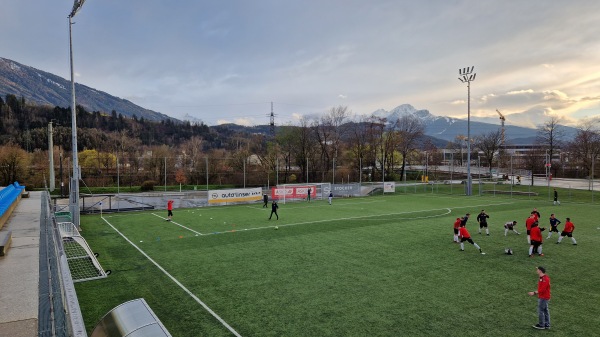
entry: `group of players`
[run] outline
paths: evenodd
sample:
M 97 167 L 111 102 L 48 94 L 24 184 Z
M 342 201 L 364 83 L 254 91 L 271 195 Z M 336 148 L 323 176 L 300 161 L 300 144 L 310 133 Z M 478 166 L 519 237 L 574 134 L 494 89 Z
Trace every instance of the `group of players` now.
M 525 222 L 527 239 L 529 246 L 529 257 L 533 257 L 534 253 L 540 256 L 545 256 L 542 252 L 543 237 L 541 232 L 545 230 L 545 227 L 540 227 L 539 222 L 541 215 L 535 207 Z M 453 242 L 460 244 L 460 250 L 464 252 L 464 241 L 468 242 L 478 249 L 481 254 L 485 254 L 479 245 L 473 241 L 469 232 L 466 227 L 467 222 L 471 216 L 468 212 L 464 217 L 456 218 L 454 225 L 454 235 Z M 563 223 L 552 213 L 549 219 L 550 229 L 546 239 L 550 239 L 553 232 L 560 233 L 556 244 L 560 244 L 564 237 L 569 237 L 574 245 L 578 244 L 573 236 L 573 232 L 575 227 L 570 218 L 566 218 L 566 222 L 562 231 L 558 231 L 558 225 Z M 488 225 L 489 215 L 482 209 L 476 219 L 479 225 L 479 234 L 482 234 L 482 230 L 485 230 L 486 235 L 490 236 Z M 504 235 L 507 236 L 508 232 L 512 231 L 518 235 L 522 234 L 516 230 L 517 221 L 509 221 L 504 224 Z M 510 248 L 505 250 L 506 254 L 512 255 L 512 251 Z

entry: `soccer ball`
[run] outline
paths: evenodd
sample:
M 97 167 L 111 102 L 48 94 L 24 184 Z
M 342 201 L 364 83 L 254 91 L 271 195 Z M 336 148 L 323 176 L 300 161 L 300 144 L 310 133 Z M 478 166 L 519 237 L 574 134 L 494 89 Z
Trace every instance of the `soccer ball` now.
M 278 226 L 275 226 L 274 229 L 277 230 L 278 230 Z
M 513 252 L 511 248 L 507 248 L 506 250 L 505 248 L 505 254 L 509 255 L 513 255 Z

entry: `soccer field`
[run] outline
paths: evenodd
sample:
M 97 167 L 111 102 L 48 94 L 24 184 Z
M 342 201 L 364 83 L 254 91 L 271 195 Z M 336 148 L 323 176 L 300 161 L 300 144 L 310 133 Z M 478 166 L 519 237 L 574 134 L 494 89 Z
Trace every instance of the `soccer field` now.
M 600 331 L 598 316 L 600 265 L 600 206 L 565 202 L 559 207 L 547 201 L 496 197 L 393 194 L 375 197 L 335 199 L 332 206 L 325 201 L 299 202 L 279 205 L 279 220 L 268 220 L 270 208 L 262 208 L 262 204 L 186 209 L 175 209 L 172 223 L 166 221 L 166 210 L 81 217 L 83 234 L 104 268 L 113 270 L 109 278 L 75 284 L 88 332 L 112 308 L 128 300 L 144 298 L 173 336 L 336 336 L 527 336 L 541 333 L 556 336 L 592 336 Z M 564 223 L 569 216 L 575 225 L 576 246 L 567 238 L 558 246 L 556 232 L 548 241 L 544 232 L 544 257 L 529 258 L 524 225 L 525 220 L 535 206 L 541 213 L 540 225 L 549 228 L 548 219 L 552 212 Z M 537 265 L 545 266 L 552 283 L 551 317 L 552 329 L 542 333 L 530 327 L 537 322 L 537 299 L 526 294 L 537 287 Z M 452 240 L 452 226 L 455 218 L 471 212 L 467 228 L 486 254 L 482 255 L 467 242 L 463 253 Z M 490 236 L 479 235 L 476 216 L 484 208 L 489 215 Z M 504 222 L 516 219 L 521 236 L 511 232 L 504 236 Z M 516 254 L 505 256 L 504 249 L 510 247 Z

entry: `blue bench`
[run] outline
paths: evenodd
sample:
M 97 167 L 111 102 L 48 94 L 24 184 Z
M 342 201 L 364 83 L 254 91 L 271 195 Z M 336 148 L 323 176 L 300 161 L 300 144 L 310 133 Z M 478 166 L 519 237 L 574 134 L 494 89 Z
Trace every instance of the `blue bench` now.
M 4 225 L 12 213 L 17 204 L 21 197 L 26 187 L 18 184 L 20 183 L 16 182 L 9 185 L 0 190 L 0 228 Z

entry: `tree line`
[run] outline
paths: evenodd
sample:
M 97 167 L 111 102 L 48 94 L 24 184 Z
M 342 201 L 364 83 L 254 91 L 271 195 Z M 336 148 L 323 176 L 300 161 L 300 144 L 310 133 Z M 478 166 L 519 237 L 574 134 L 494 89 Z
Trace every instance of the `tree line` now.
M 85 183 L 91 186 L 135 186 L 150 181 L 158 185 L 167 184 L 262 186 L 278 183 L 402 180 L 418 179 L 419 172 L 409 169 L 414 165 L 466 165 L 467 136 L 457 135 L 454 141 L 441 146 L 425 135 L 425 125 L 417 116 L 406 115 L 394 120 L 376 116 L 355 116 L 346 106 L 338 106 L 315 118 L 304 117 L 296 124 L 277 126 L 275 134 L 259 134 L 248 131 L 234 131 L 226 127 L 209 127 L 204 124 L 166 120 L 158 122 L 135 117 L 128 118 L 113 110 L 110 114 L 86 111 L 83 107 L 77 105 L 77 133 L 80 165 Z M 32 104 L 14 95 L 6 95 L 0 102 L 0 178 L 3 186 L 16 180 L 34 187 L 43 187 L 48 180 L 48 123 L 53 122 L 54 156 L 55 170 L 67 181 L 71 160 L 71 109 Z M 510 156 L 506 151 L 508 144 L 502 144 L 501 129 L 471 138 L 471 159 L 480 161 L 492 171 L 492 167 L 507 168 L 510 160 L 513 167 L 537 174 L 543 173 L 547 162 L 551 163 L 554 176 L 586 177 L 592 175 L 592 167 L 600 152 L 600 134 L 597 120 L 587 120 L 580 123 L 575 139 L 566 139 L 560 128 L 560 118 L 552 117 L 537 128 L 537 144 L 524 156 Z M 442 153 L 453 152 L 452 163 Z

